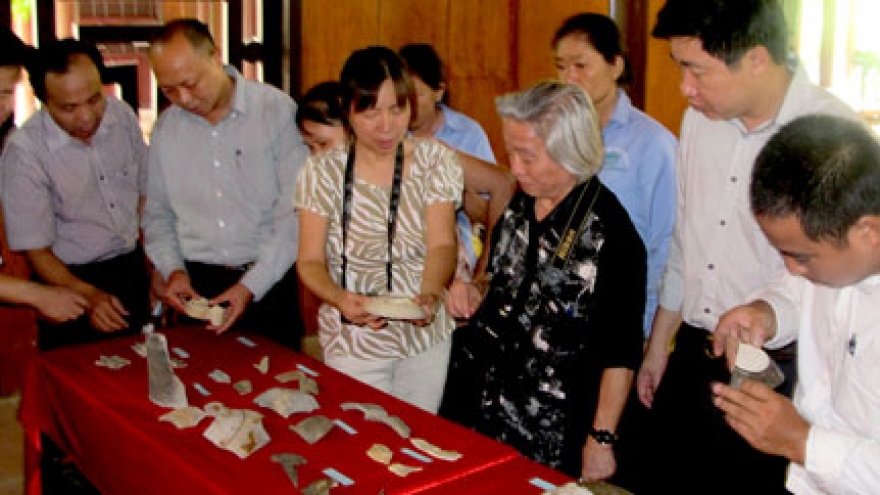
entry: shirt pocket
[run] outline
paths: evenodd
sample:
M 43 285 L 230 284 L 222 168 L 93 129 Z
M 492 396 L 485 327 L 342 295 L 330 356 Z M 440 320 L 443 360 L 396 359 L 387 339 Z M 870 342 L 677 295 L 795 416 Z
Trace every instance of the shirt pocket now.
M 854 356 L 846 354 L 838 379 L 833 388 L 834 401 L 833 406 L 838 414 L 854 431 L 867 436 L 880 437 L 880 390 L 877 386 L 880 381 L 880 369 L 870 357 L 880 355 L 876 352 L 872 353 L 865 348 L 862 353 Z

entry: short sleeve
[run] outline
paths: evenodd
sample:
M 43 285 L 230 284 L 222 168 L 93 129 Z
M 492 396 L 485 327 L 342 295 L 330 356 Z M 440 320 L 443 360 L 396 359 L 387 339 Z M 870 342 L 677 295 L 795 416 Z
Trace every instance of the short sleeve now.
M 297 183 L 294 195 L 294 206 L 298 209 L 306 210 L 325 217 L 332 217 L 337 215 L 338 206 L 342 203 L 340 195 L 342 180 L 342 169 L 340 157 L 344 158 L 344 152 L 333 152 L 329 154 L 308 157 L 297 179 Z
M 460 207 L 463 189 L 463 171 L 454 151 L 436 142 L 430 144 L 433 150 L 429 153 L 432 163 L 427 166 L 426 177 L 427 181 L 425 201 L 428 205 L 441 202 L 454 202 L 456 208 Z

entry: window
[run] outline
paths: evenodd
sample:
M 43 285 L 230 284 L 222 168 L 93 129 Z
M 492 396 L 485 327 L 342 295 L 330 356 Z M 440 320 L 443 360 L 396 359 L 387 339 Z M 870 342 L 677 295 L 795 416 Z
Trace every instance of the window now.
M 880 135 L 880 37 L 877 33 L 877 21 L 880 17 L 880 3 L 876 0 L 799 0 L 796 6 L 790 7 L 789 12 L 794 10 L 796 17 L 798 53 L 811 80 L 826 88 L 862 113 Z

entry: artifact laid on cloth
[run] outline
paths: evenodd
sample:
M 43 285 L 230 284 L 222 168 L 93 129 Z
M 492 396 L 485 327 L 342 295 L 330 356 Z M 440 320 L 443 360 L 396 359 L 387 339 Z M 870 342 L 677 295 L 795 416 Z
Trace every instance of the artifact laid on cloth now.
M 109 356 L 102 355 L 95 361 L 95 365 L 108 368 L 114 370 L 118 370 L 130 364 L 130 360 L 123 357 L 117 355 Z
M 177 409 L 187 407 L 188 405 L 185 387 L 181 381 L 174 373 L 168 350 L 166 337 L 162 334 L 153 332 L 147 335 L 146 345 L 149 376 L 149 397 L 152 402 L 163 407 L 167 407 Z
M 403 438 L 409 438 L 411 433 L 410 427 L 397 416 L 390 416 L 385 409 L 378 405 L 374 404 L 349 402 L 340 404 L 343 410 L 358 410 L 364 413 L 364 420 L 382 422 L 390 427 Z
M 460 452 L 444 450 L 420 438 L 411 438 L 410 441 L 415 447 L 433 457 L 438 459 L 453 462 L 451 461 L 456 461 L 463 456 Z
M 281 465 L 287 474 L 289 478 L 295 487 L 299 487 L 298 482 L 297 466 L 307 464 L 307 460 L 303 457 L 299 455 L 291 453 L 280 453 L 271 455 L 271 460 Z
M 242 409 L 230 409 L 218 403 L 212 403 L 205 406 L 205 412 L 214 416 L 214 420 L 210 427 L 204 432 L 203 436 L 219 447 L 232 452 L 243 459 L 269 442 L 270 438 L 262 423 L 262 414 L 255 411 Z
M 301 370 L 292 370 L 276 375 L 275 379 L 281 383 L 285 383 L 296 380 L 299 384 L 299 390 L 305 392 L 315 395 L 319 393 L 317 382 L 308 376 Z
M 297 433 L 309 444 L 314 444 L 327 435 L 334 425 L 333 421 L 322 415 L 316 415 L 302 420 L 297 424 L 289 427 Z
M 180 429 L 196 426 L 206 415 L 201 409 L 193 406 L 187 406 L 187 407 L 176 409 L 159 417 L 159 420 L 170 422 Z
M 267 390 L 253 400 L 258 405 L 272 409 L 285 418 L 287 418 L 294 413 L 308 413 L 314 411 L 320 407 L 315 398 L 310 394 L 297 390 L 276 387 Z

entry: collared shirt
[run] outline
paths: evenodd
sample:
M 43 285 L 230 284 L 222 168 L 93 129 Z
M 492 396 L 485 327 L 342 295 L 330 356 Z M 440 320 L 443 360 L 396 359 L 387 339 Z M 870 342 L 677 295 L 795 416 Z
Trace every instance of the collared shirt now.
M 467 116 L 450 108 L 442 103 L 440 107 L 444 117 L 443 124 L 433 136 L 439 140 L 458 150 L 495 165 L 496 161 L 486 133 L 479 123 Z M 470 275 L 476 267 L 478 257 L 474 240 L 475 235 L 470 219 L 462 208 L 456 214 L 456 228 L 459 241 L 459 259 L 467 264 L 467 271 Z
M 114 98 L 107 98 L 105 111 L 97 131 L 88 144 L 72 137 L 57 125 L 45 110 L 37 111 L 10 139 L 2 156 L 3 196 L 7 232 L 12 250 L 28 250 L 48 247 L 65 264 L 81 264 L 104 260 L 131 251 L 135 246 L 138 236 L 138 200 L 146 193 L 147 176 L 146 147 L 139 124 L 130 107 Z
M 237 70 L 227 66 L 226 71 L 235 81 L 232 109 L 216 126 L 201 117 L 174 106 L 166 110 L 155 126 L 149 153 L 150 174 L 148 198 L 144 218 L 147 254 L 166 279 L 174 270 L 184 270 L 184 260 L 222 265 L 237 266 L 253 263 L 241 280 L 258 301 L 286 272 L 296 259 L 298 239 L 298 223 L 293 204 L 293 192 L 298 171 L 308 154 L 295 124 L 296 105 L 290 97 L 273 87 L 257 82 L 245 80 Z
M 657 304 L 660 279 L 664 268 L 675 223 L 676 201 L 675 165 L 676 141 L 674 136 L 658 122 L 632 106 L 631 101 L 623 90 L 618 89 L 618 99 L 612 117 L 602 131 L 606 157 L 598 177 L 617 197 L 628 213 L 646 248 L 648 268 L 643 332 L 647 336 L 650 332 Z
M 880 387 L 880 365 L 880 297 L 880 276 L 874 275 L 852 286 L 837 289 L 812 284 L 802 278 L 787 275 L 756 297 L 770 301 L 778 316 L 799 320 L 799 330 L 781 327 L 779 334 L 766 346 L 777 347 L 798 338 L 798 381 L 794 396 L 794 403 L 800 413 L 811 425 L 807 440 L 804 466 L 791 462 L 786 487 L 796 494 L 864 494 L 880 492 Z M 795 301 L 795 310 L 777 304 L 782 297 Z
M 749 188 L 754 160 L 767 141 L 782 126 L 800 116 L 813 113 L 840 115 L 855 119 L 859 118 L 852 110 L 834 96 L 809 82 L 804 70 L 796 69 L 782 105 L 774 119 L 750 131 L 746 130 L 739 119 L 712 121 L 690 107 L 685 114 L 680 138 L 677 175 L 678 187 L 677 221 L 665 271 L 661 282 L 660 305 L 669 310 L 682 312 L 683 319 L 689 324 L 713 331 L 721 314 L 744 301 L 748 295 L 777 277 L 784 271 L 783 261 L 763 235 L 750 211 Z
M 433 136 L 456 149 L 493 164 L 497 163 L 487 136 L 481 125 L 469 117 L 446 106 L 442 103 L 440 107 L 445 119 L 442 126 Z

